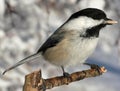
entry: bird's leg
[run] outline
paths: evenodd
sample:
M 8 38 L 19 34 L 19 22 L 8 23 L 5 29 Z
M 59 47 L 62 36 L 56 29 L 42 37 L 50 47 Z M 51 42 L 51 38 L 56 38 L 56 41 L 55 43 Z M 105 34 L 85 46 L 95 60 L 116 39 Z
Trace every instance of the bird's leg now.
M 63 72 L 63 76 L 66 77 L 70 77 L 70 74 L 66 72 L 65 71 L 63 66 L 61 66 Z
M 102 69 L 97 65 L 95 64 L 85 63 L 83 64 L 90 66 L 92 70 L 93 69 L 97 69 L 99 73 L 100 75 L 101 73 L 100 69 Z

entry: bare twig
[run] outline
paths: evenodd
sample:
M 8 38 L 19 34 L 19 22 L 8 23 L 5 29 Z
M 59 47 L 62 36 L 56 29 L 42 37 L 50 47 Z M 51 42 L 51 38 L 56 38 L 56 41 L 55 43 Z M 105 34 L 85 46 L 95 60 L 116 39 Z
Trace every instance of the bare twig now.
M 41 70 L 33 72 L 33 73 L 26 75 L 25 79 L 25 83 L 23 89 L 23 91 L 45 91 L 46 89 L 50 89 L 54 87 L 63 85 L 67 85 L 72 82 L 81 80 L 85 78 L 93 77 L 101 75 L 101 74 L 106 72 L 106 69 L 103 67 L 101 67 L 99 71 L 97 69 L 93 69 L 85 70 L 80 72 L 76 72 L 69 75 L 71 76 L 68 77 L 60 76 L 47 79 L 43 79 L 41 76 Z

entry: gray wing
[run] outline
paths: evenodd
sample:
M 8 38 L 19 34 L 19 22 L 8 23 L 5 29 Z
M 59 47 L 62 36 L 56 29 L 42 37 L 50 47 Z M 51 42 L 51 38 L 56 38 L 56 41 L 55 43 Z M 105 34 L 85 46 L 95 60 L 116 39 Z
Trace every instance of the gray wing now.
M 47 40 L 40 48 L 37 52 L 37 53 L 42 52 L 43 53 L 49 48 L 56 46 L 64 37 L 65 31 L 57 31 L 53 33 Z

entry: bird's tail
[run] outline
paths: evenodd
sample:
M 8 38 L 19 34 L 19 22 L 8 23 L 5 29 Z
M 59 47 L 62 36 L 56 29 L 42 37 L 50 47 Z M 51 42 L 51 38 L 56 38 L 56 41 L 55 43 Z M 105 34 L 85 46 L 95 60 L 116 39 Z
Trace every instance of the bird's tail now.
M 7 72 L 23 64 L 29 61 L 32 61 L 37 58 L 41 56 L 40 55 L 39 53 L 36 53 L 32 55 L 27 57 L 22 60 L 18 62 L 14 65 L 6 69 L 2 74 L 3 75 Z

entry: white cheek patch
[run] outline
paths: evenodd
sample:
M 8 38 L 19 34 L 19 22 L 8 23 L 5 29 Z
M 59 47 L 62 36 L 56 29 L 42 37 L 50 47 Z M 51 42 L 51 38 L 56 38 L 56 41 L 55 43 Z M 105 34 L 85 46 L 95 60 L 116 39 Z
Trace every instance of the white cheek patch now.
M 88 17 L 82 16 L 78 18 L 76 18 L 67 22 L 63 27 L 64 28 L 70 30 L 76 30 L 83 31 L 83 29 L 87 29 L 95 26 L 103 23 L 105 21 L 103 19 L 99 20 L 96 20 Z

